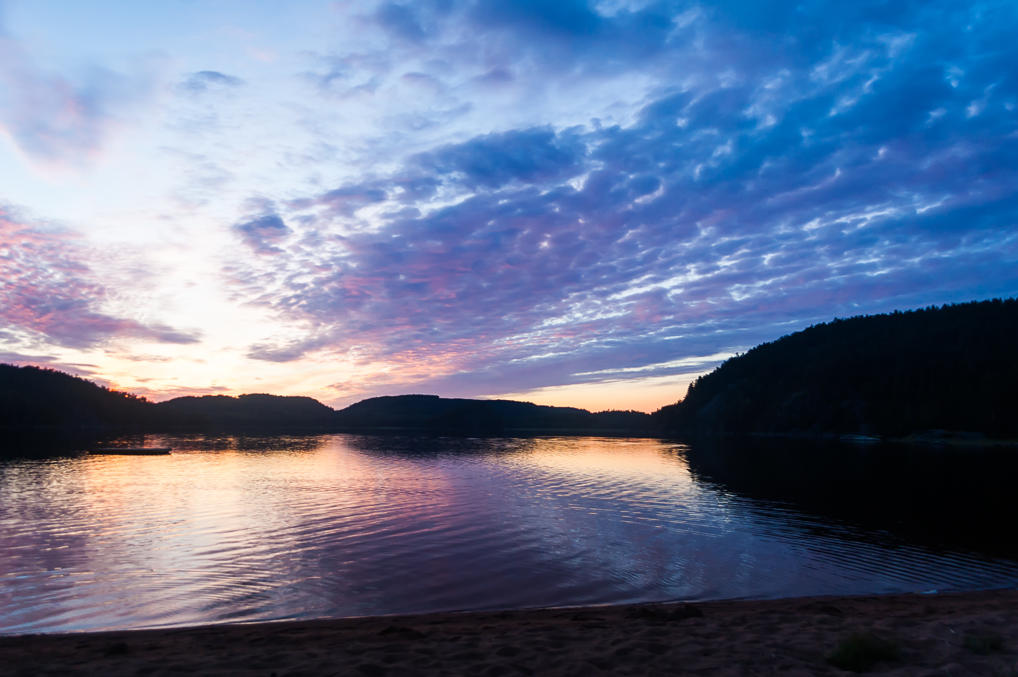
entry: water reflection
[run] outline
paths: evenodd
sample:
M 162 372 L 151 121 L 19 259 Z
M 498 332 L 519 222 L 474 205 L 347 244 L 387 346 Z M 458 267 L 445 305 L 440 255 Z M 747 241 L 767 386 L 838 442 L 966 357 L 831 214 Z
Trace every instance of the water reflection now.
M 193 436 L 146 438 L 145 443 L 174 447 L 169 457 L 90 456 L 0 461 L 0 632 L 47 631 L 505 607 L 1013 585 L 1018 578 L 1012 547 L 981 549 L 973 542 L 923 540 L 921 529 L 896 529 L 907 514 L 920 526 L 926 514 L 935 515 L 937 533 L 947 519 L 914 497 L 943 495 L 944 481 L 927 475 L 898 509 L 885 500 L 910 477 L 902 474 L 922 458 L 848 457 L 819 464 L 785 449 L 769 455 L 744 448 L 705 449 L 646 439 L 556 438 L 468 438 L 351 436 L 243 437 Z M 955 462 L 924 460 L 924 474 L 938 463 L 958 478 Z M 950 504 L 959 505 L 963 475 Z
M 855 445 L 783 440 L 721 439 L 697 445 L 685 452 L 693 478 L 718 490 L 751 499 L 761 506 L 781 506 L 820 516 L 820 526 L 849 524 L 860 528 L 866 539 L 885 536 L 944 550 L 969 550 L 984 556 L 1018 558 L 1018 533 L 1008 516 L 1012 513 L 1012 478 L 1018 475 L 1018 458 L 1012 450 L 890 445 Z

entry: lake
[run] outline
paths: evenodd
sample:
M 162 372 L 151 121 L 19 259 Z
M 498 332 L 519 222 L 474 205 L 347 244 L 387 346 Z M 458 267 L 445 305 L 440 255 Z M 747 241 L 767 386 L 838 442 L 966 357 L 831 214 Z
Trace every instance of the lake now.
M 340 434 L 315 436 L 148 436 L 146 445 L 174 447 L 172 456 L 71 456 L 0 459 L 0 633 L 50 632 L 418 612 L 660 601 L 1012 587 L 1018 584 L 1018 549 L 1011 518 L 1013 453 L 772 444 L 695 448 L 664 440 L 568 437 L 478 439 Z

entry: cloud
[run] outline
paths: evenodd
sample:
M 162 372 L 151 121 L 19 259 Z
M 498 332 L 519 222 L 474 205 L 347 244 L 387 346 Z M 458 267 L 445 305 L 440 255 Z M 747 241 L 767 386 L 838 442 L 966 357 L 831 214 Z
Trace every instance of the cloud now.
M 421 26 L 415 13 L 409 6 L 388 2 L 382 4 L 376 12 L 375 17 L 379 25 L 403 39 L 414 42 L 422 40 L 425 36 L 425 32 Z
M 513 130 L 509 132 L 480 136 L 463 143 L 444 146 L 417 156 L 414 161 L 424 175 L 450 175 L 470 189 L 497 188 L 512 181 L 529 183 L 551 181 L 572 176 L 580 171 L 580 162 L 585 150 L 578 138 L 570 134 L 558 135 L 550 129 Z
M 50 356 L 40 355 L 33 355 L 10 351 L 0 351 L 0 363 L 26 365 L 49 365 L 57 362 L 56 358 Z M 0 339 L 5 339 L 9 338 L 0 334 Z
M 1018 293 L 1018 137 L 1013 119 L 1018 106 L 1016 8 L 1006 3 L 861 3 L 758 6 L 736 1 L 694 5 L 651 0 L 559 3 L 427 0 L 338 6 L 332 53 L 297 56 L 280 46 L 271 90 L 213 70 L 178 74 L 177 94 L 164 131 L 182 135 L 172 173 L 188 181 L 187 206 L 199 227 L 217 218 L 237 244 L 224 267 L 231 298 L 277 320 L 245 346 L 249 358 L 283 364 L 309 357 L 354 363 L 386 385 L 467 395 L 681 375 L 711 365 L 693 358 L 731 353 L 830 317 Z M 145 336 L 170 342 L 194 340 L 190 334 L 111 311 L 108 286 L 81 241 L 6 212 L 5 250 L 5 344 L 30 334 L 60 345 L 96 347 L 115 337 Z M 31 158 L 71 163 L 99 152 L 145 87 L 111 68 L 55 73 L 10 37 L 0 37 L 0 126 Z M 216 205 L 251 194 L 264 195 L 225 220 Z M 282 85 L 275 76 L 308 68 L 312 74 Z
M 189 74 L 187 78 L 181 83 L 181 87 L 185 90 L 196 93 L 204 92 L 217 89 L 227 89 L 239 87 L 246 83 L 238 77 L 211 70 L 203 70 Z
M 565 112 L 577 123 L 607 112 L 604 107 L 641 100 L 653 82 L 693 63 L 697 68 L 711 68 L 725 53 L 702 55 L 686 18 L 662 3 L 640 3 L 642 7 L 615 7 L 609 11 L 589 2 L 517 3 L 436 0 L 410 3 L 383 2 L 344 18 L 346 27 L 332 52 L 309 54 L 314 62 L 304 75 L 319 93 L 343 102 L 345 111 L 359 110 L 358 123 L 372 126 L 371 149 L 360 162 L 372 163 L 382 149 L 395 154 L 419 143 L 424 130 L 435 133 L 435 140 L 444 145 L 464 140 L 468 127 L 473 133 L 510 131 L 504 124 L 507 117 L 516 118 L 520 131 L 553 123 Z
M 499 29 L 512 28 L 525 31 L 535 31 L 546 34 L 569 36 L 596 36 L 608 21 L 600 15 L 584 0 L 565 0 L 554 3 L 541 2 L 540 0 L 528 0 L 520 2 L 510 3 L 481 1 L 474 4 L 471 18 L 479 25 Z
M 9 207 L 0 206 L 0 278 L 5 282 L 0 288 L 0 320 L 5 328 L 33 337 L 35 343 L 82 349 L 99 346 L 115 338 L 132 338 L 174 344 L 190 344 L 199 340 L 195 334 L 183 332 L 158 322 L 144 323 L 134 319 L 116 316 L 104 311 L 102 307 L 110 292 L 88 264 L 88 250 L 77 241 L 73 233 L 42 228 L 27 221 Z
M 499 73 L 505 73 L 505 66 L 513 61 L 540 64 L 545 73 L 613 70 L 660 53 L 675 28 L 673 13 L 664 3 L 651 3 L 639 9 L 620 9 L 610 14 L 601 13 L 593 4 L 581 0 L 506 2 L 482 0 L 475 2 L 434 2 L 409 5 L 383 4 L 370 20 L 391 37 L 394 44 L 415 48 L 426 41 L 448 59 L 468 63 L 480 56 Z
M 124 120 L 126 114 L 149 95 L 149 80 L 141 75 L 127 75 L 99 66 L 86 66 L 74 77 L 47 71 L 37 65 L 31 55 L 19 41 L 0 30 L 0 132 L 5 133 L 21 151 L 33 159 L 48 163 L 63 163 L 78 167 L 97 155 L 113 132 Z
M 318 196 L 315 201 L 319 205 L 325 206 L 331 211 L 338 214 L 349 216 L 362 207 L 383 202 L 386 198 L 386 192 L 383 186 L 366 183 L 351 185 L 347 185 L 336 188 Z
M 657 67 L 678 55 L 696 55 L 670 86 L 659 88 L 617 125 L 523 126 L 435 144 L 373 178 L 286 203 L 282 215 L 295 228 L 271 266 L 239 265 L 231 271 L 236 294 L 309 328 L 307 340 L 251 346 L 256 359 L 293 360 L 322 347 L 389 364 L 394 372 L 450 393 L 474 394 L 562 385 L 633 373 L 654 377 L 685 372 L 684 359 L 736 351 L 831 317 L 1018 293 L 1018 167 L 1010 160 L 1018 151 L 1013 123 L 1018 87 L 1009 64 L 1018 62 L 1018 51 L 999 26 L 1018 24 L 1014 16 L 937 5 L 883 11 L 839 8 L 817 17 L 810 8 L 768 11 L 750 23 L 731 5 L 720 5 L 686 22 L 654 5 L 605 15 L 581 3 L 551 6 L 478 4 L 446 18 L 531 42 L 548 56 L 566 50 L 589 73 L 641 68 L 636 52 L 607 38 L 602 53 L 586 45 L 615 30 L 621 36 L 645 22 Z M 405 40 L 444 39 L 440 22 L 426 5 L 409 26 L 436 33 L 395 36 Z M 518 62 L 494 60 L 508 72 L 533 55 L 517 54 Z M 773 47 L 774 34 L 791 36 L 779 50 Z M 798 36 L 790 25 L 814 26 Z M 953 29 L 967 25 L 964 40 Z M 695 34 L 695 48 L 681 41 Z
M 273 362 L 289 362 L 299 359 L 309 352 L 327 345 L 328 341 L 318 337 L 311 336 L 303 340 L 277 343 L 267 342 L 250 345 L 247 356 L 252 359 Z
M 233 229 L 244 241 L 250 247 L 258 254 L 278 254 L 280 250 L 275 245 L 292 232 L 283 221 L 281 217 L 274 213 L 270 213 L 234 225 Z
M 61 361 L 50 356 L 4 351 L 0 351 L 0 363 L 18 366 L 33 366 L 50 369 L 55 369 L 78 377 L 87 379 L 104 387 L 111 387 L 111 383 L 102 377 L 100 368 L 94 364 L 85 364 Z

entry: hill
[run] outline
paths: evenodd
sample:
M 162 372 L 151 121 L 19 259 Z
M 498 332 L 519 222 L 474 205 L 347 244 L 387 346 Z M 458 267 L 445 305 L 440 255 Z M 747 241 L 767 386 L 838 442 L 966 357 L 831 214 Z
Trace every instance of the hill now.
M 761 345 L 729 360 L 690 385 L 685 398 L 654 413 L 654 420 L 665 430 L 683 435 L 722 433 L 800 433 L 869 434 L 898 437 L 938 431 L 963 431 L 995 437 L 1018 436 L 1018 300 L 1010 299 L 931 307 L 919 310 L 833 320 Z
M 89 381 L 59 371 L 28 366 L 22 367 L 0 364 L 0 427 L 7 428 L 39 427 L 80 429 L 145 425 L 152 422 L 153 404 L 143 398 L 106 388 Z
M 650 416 L 641 412 L 617 411 L 594 413 L 579 408 L 543 406 L 530 403 L 504 400 L 483 400 L 444 398 L 432 395 L 403 395 L 372 398 L 356 403 L 336 413 L 336 420 L 344 429 L 415 429 L 467 433 L 497 433 L 509 431 L 555 431 L 564 432 L 581 431 L 602 432 L 623 431 L 634 432 L 648 429 L 651 423 Z
M 50 369 L 0 365 L 0 428 L 7 430 L 127 430 L 152 432 L 213 430 L 218 431 L 319 431 L 408 429 L 463 434 L 517 432 L 635 433 L 650 430 L 651 416 L 640 412 L 616 411 L 593 413 L 578 408 L 541 406 L 529 403 L 500 400 L 447 399 L 432 395 L 409 395 L 366 399 L 338 412 L 310 397 L 288 397 L 265 394 L 188 396 L 157 403 L 130 394 L 107 389 L 92 382 Z
M 154 405 L 157 420 L 162 427 L 176 429 L 236 429 L 327 428 L 333 424 L 335 410 L 309 397 L 279 396 L 264 394 L 246 394 L 238 396 L 211 395 L 198 397 L 192 396 L 179 397 Z

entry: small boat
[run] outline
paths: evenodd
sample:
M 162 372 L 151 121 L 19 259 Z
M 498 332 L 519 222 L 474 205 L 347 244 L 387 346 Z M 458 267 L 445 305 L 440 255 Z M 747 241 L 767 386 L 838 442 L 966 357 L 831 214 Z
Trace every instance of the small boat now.
M 109 455 L 167 455 L 171 453 L 171 447 L 111 447 L 107 448 L 99 448 L 88 451 L 90 454 Z

